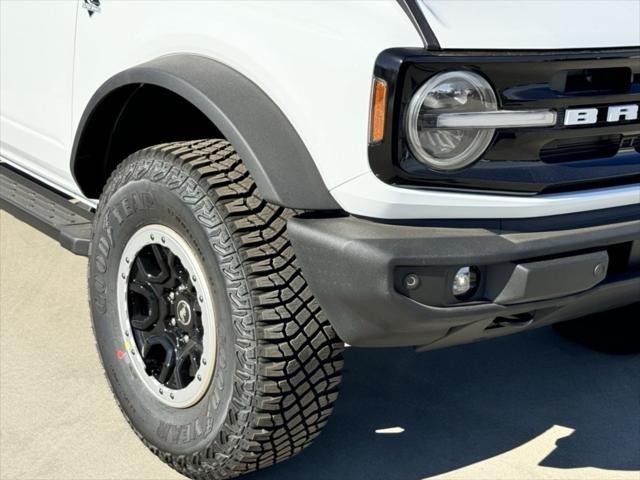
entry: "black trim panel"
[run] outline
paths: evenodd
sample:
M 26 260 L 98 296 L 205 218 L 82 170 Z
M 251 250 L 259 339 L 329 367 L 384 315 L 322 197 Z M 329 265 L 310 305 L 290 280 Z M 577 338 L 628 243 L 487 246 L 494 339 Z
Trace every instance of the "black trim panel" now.
M 298 134 L 278 106 L 254 83 L 233 69 L 211 59 L 194 55 L 181 54 L 163 57 L 119 73 L 102 85 L 89 102 L 81 119 L 75 139 L 71 157 L 71 170 L 80 187 L 84 190 L 78 176 L 78 150 L 86 132 L 90 131 L 93 114 L 104 99 L 114 92 L 123 92 L 123 103 L 128 97 L 126 87 L 147 84 L 164 88 L 182 97 L 200 110 L 222 133 L 233 144 L 251 173 L 263 197 L 268 201 L 291 208 L 322 210 L 332 210 L 340 208 L 328 191 L 313 160 Z

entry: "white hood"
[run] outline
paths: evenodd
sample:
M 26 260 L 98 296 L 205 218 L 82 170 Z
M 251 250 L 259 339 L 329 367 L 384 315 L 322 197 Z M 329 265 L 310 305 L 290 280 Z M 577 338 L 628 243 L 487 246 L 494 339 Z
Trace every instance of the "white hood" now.
M 426 19 L 443 49 L 570 49 L 640 46 L 640 0 L 419 0 Z

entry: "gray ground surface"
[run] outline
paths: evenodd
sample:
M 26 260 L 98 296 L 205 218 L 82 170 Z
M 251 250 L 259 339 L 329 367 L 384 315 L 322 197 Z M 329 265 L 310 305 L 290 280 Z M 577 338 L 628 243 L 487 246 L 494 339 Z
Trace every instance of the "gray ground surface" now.
M 595 353 L 565 340 L 550 329 L 541 330 L 483 343 L 420 354 L 407 349 L 387 350 L 349 349 L 346 353 L 346 372 L 339 402 L 327 429 L 310 449 L 293 459 L 249 478 L 254 479 L 421 479 L 425 478 L 486 479 L 640 479 L 640 356 L 614 356 Z M 94 347 L 87 305 L 85 279 L 86 260 L 68 253 L 50 239 L 2 211 L 0 215 L 0 479 L 183 479 L 149 453 L 130 430 L 110 396 Z M 375 433 L 382 428 L 398 433 Z

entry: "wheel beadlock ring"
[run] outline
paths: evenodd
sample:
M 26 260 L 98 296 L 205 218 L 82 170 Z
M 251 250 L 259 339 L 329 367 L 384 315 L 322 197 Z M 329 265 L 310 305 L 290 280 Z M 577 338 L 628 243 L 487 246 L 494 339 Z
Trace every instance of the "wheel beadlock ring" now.
M 198 402 L 204 395 L 211 381 L 215 366 L 216 344 L 215 318 L 212 298 L 201 261 L 196 258 L 187 242 L 175 231 L 165 226 L 156 224 L 143 227 L 130 238 L 125 246 L 119 265 L 117 283 L 118 316 L 126 355 L 138 377 L 154 397 L 164 404 L 176 408 L 187 408 Z M 130 287 L 140 254 L 146 247 L 167 249 L 178 261 L 173 263 L 183 267 L 189 285 L 193 287 L 191 292 L 179 293 L 179 299 L 173 303 L 163 294 L 159 301 L 167 303 L 173 307 L 160 309 L 159 316 L 153 323 L 156 327 L 163 321 L 169 333 L 182 332 L 187 328 L 193 329 L 198 316 L 201 329 L 201 350 L 197 367 L 190 382 L 182 388 L 171 387 L 157 379 L 154 375 L 149 373 L 149 360 L 145 363 L 144 349 L 140 348 L 139 330 L 132 325 L 130 314 Z M 174 349 L 173 355 L 178 356 L 186 353 L 185 346 L 198 345 L 194 338 L 184 342 L 178 339 L 170 344 Z M 191 297 L 199 310 L 199 316 L 189 305 Z M 175 317 L 171 317 L 170 311 L 178 313 Z M 163 338 L 161 343 L 166 344 L 167 340 Z

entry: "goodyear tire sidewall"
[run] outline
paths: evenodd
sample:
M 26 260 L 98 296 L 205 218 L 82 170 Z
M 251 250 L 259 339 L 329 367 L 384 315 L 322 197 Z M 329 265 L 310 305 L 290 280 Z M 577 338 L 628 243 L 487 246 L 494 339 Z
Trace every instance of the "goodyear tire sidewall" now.
M 216 251 L 209 235 L 198 221 L 194 212 L 179 195 L 160 184 L 143 179 L 123 184 L 100 205 L 97 213 L 89 261 L 89 288 L 92 319 L 99 353 L 111 388 L 126 416 L 137 433 L 153 446 L 173 454 L 190 454 L 211 444 L 226 417 L 232 394 L 233 382 L 234 348 L 231 305 L 227 300 L 224 277 L 216 261 Z M 216 357 L 214 374 L 204 397 L 196 404 L 187 408 L 174 408 L 162 403 L 150 393 L 131 364 L 130 352 L 125 351 L 125 340 L 119 325 L 116 289 L 118 270 L 124 248 L 129 238 L 139 229 L 149 224 L 161 224 L 177 232 L 185 239 L 204 267 L 211 288 L 216 322 Z

